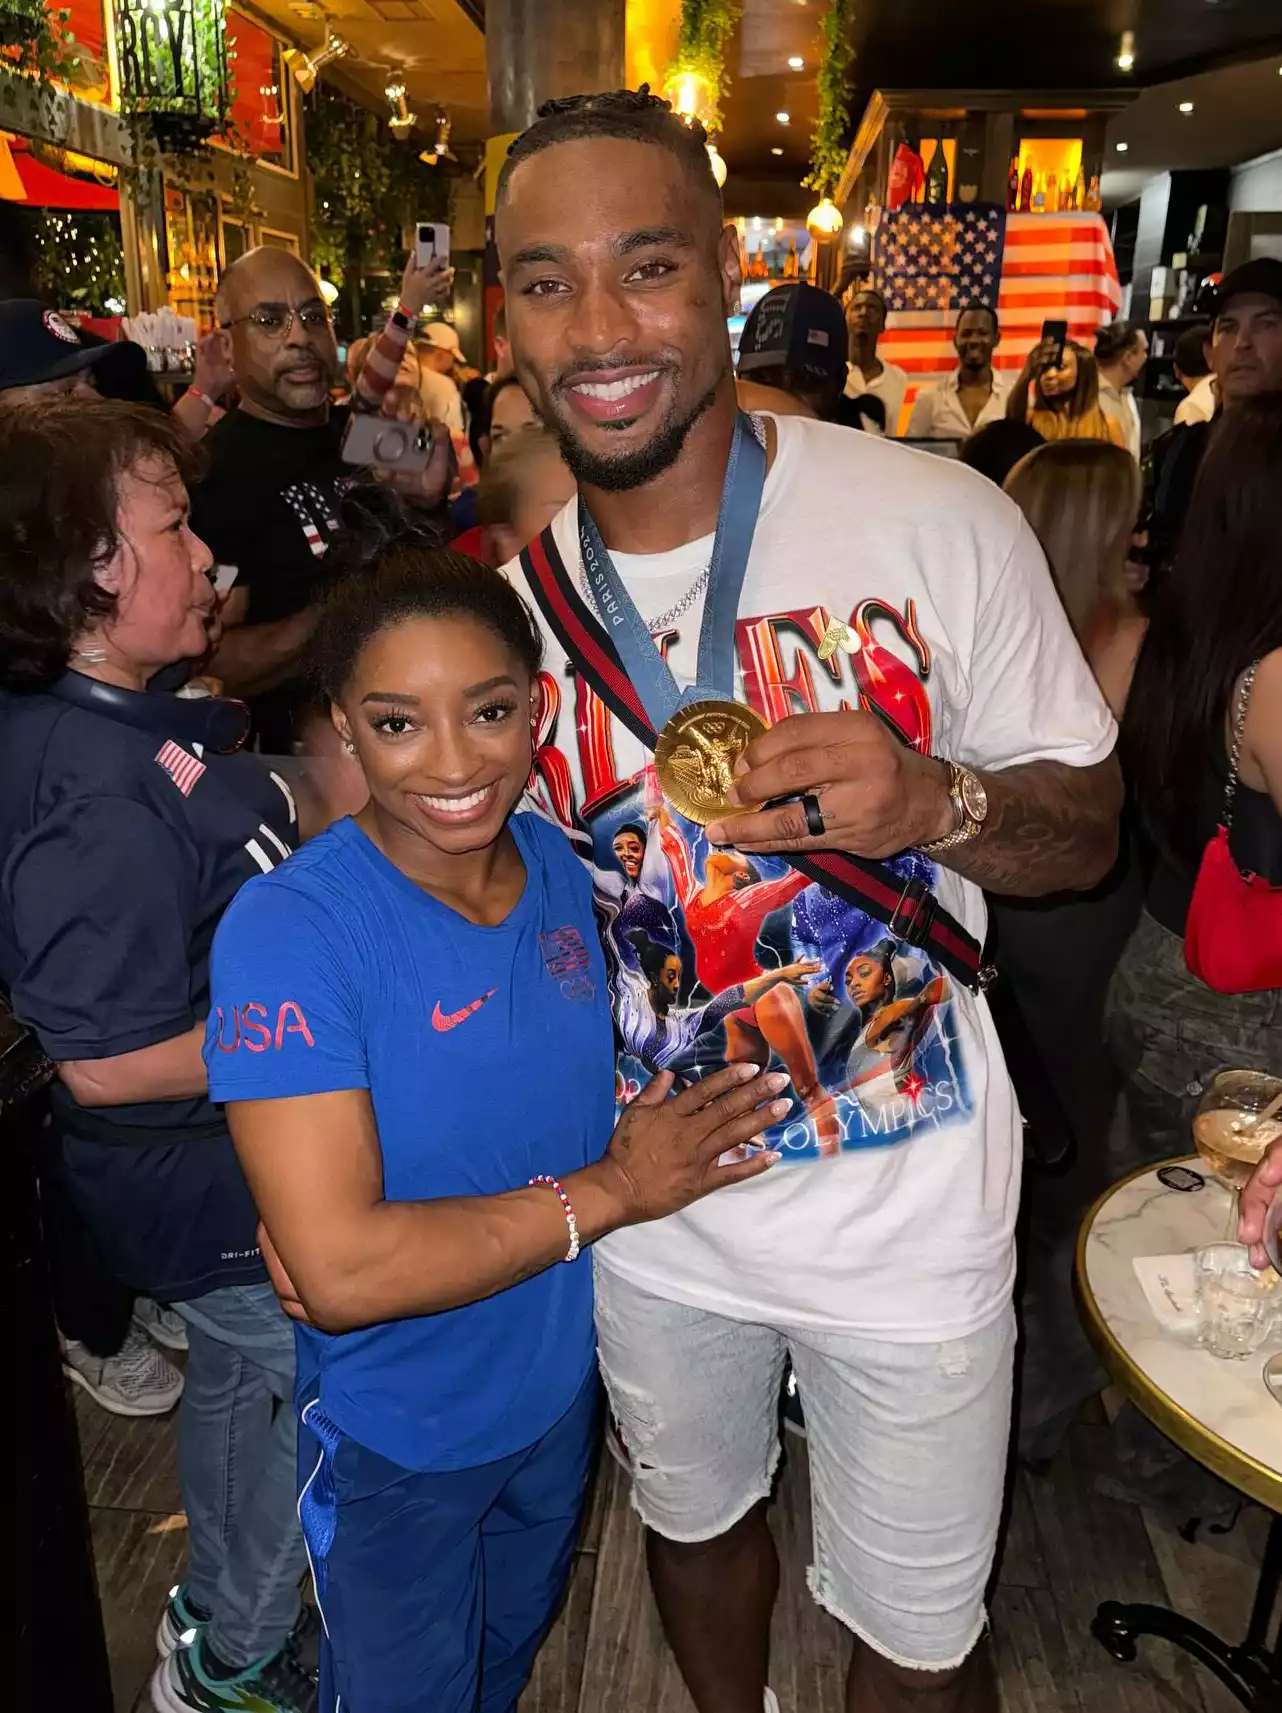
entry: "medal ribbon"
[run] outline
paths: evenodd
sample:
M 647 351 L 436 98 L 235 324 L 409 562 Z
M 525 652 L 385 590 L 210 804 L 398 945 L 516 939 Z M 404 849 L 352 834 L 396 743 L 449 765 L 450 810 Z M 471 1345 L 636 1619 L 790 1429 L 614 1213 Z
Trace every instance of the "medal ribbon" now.
M 654 729 L 661 729 L 680 707 L 702 699 L 734 700 L 734 629 L 766 475 L 766 455 L 745 413 L 738 414 L 721 496 L 699 639 L 695 685 L 681 692 L 624 583 L 581 496 L 578 509 L 580 545 L 586 577 L 601 621 Z

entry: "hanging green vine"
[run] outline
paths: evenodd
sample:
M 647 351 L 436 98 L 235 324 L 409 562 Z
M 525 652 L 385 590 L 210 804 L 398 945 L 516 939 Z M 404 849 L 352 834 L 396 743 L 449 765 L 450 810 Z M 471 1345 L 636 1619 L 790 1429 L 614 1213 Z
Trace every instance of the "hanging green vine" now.
M 83 57 L 68 26 L 72 14 L 68 8 L 51 9 L 44 0 L 0 0 L 0 47 L 9 50 L 0 61 L 0 65 L 35 85 L 42 129 L 52 135 L 59 133 L 59 97 L 78 72 Z M 18 89 L 7 84 L 0 94 L 0 104 L 15 110 L 19 100 Z
M 360 274 L 369 265 L 397 271 L 403 266 L 402 227 L 418 219 L 442 221 L 448 217 L 448 182 L 442 170 L 421 164 L 415 144 L 397 142 L 379 116 L 323 84 L 318 84 L 307 117 L 307 149 L 315 190 L 311 229 L 312 261 L 338 285 L 350 268 Z
M 832 0 L 821 24 L 824 49 L 817 76 L 818 114 L 811 141 L 811 171 L 802 183 L 824 196 L 830 194 L 845 166 L 848 155 L 850 72 L 854 57 L 852 34 L 854 15 L 854 0 Z
M 698 115 L 710 136 L 721 128 L 720 102 L 729 94 L 730 79 L 724 63 L 728 42 L 740 19 L 742 7 L 738 0 L 683 0 L 677 52 L 667 71 L 665 89 L 670 90 L 681 77 L 692 76 L 701 81 L 706 91 L 706 103 Z

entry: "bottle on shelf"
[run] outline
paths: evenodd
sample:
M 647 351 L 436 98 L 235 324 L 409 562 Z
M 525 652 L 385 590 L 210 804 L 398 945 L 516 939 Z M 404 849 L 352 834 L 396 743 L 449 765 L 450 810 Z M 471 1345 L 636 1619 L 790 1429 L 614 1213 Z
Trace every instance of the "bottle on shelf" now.
M 1039 173 L 1035 179 L 1032 201 L 1032 212 L 1041 213 L 1045 211 L 1045 190 L 1043 177 Z
M 790 238 L 788 247 L 783 266 L 783 279 L 788 280 L 795 280 L 799 278 L 799 260 L 795 238 Z
M 769 278 L 769 270 L 766 259 L 764 241 L 753 254 L 749 269 L 749 278 L 760 280 Z
M 943 146 L 942 140 L 937 140 L 926 174 L 926 192 L 925 199 L 927 203 L 942 206 L 948 202 L 949 176 L 947 161 Z
M 1045 196 L 1045 210 L 1051 213 L 1058 212 L 1060 207 L 1060 194 L 1057 174 L 1053 170 L 1047 174 Z
M 1018 156 L 1014 155 L 1011 160 L 1008 173 L 1006 205 L 1008 211 L 1014 211 L 1018 208 L 1020 181 Z
M 1086 185 L 1083 172 L 1079 164 L 1079 167 L 1072 191 L 1072 208 L 1081 209 L 1085 206 L 1086 196 Z
M 1031 212 L 1034 185 L 1034 176 L 1031 163 L 1025 165 L 1020 185 L 1019 206 L 1020 212 Z
M 1092 174 L 1085 195 L 1083 206 L 1087 211 L 1099 212 L 1102 206 L 1101 199 L 1099 174 Z

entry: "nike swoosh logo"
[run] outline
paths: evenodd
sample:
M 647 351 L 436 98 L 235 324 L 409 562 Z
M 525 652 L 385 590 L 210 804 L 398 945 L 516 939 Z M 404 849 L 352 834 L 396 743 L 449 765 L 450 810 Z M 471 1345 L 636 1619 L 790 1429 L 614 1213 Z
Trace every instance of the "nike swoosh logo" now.
M 433 1028 L 439 1032 L 447 1032 L 466 1020 L 480 1009 L 497 990 L 492 989 L 460 1009 L 448 1014 L 442 1012 L 439 1000 L 435 1004 L 431 1019 Z

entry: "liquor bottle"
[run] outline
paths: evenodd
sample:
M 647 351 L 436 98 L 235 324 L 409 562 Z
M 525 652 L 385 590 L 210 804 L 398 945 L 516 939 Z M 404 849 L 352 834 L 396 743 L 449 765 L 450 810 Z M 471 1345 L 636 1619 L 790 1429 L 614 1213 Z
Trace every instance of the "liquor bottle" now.
M 1031 210 L 1034 182 L 1034 177 L 1032 167 L 1029 163 L 1025 168 L 1021 181 L 1019 203 L 1019 212 L 1027 212 Z
M 1012 156 L 1008 175 L 1006 205 L 1008 211 L 1015 211 L 1018 207 L 1020 183 L 1018 156 Z
M 1097 212 L 1101 210 L 1101 196 L 1099 176 L 1093 173 L 1090 178 L 1083 203 L 1083 207 L 1087 210 Z
M 1045 211 L 1045 197 L 1044 180 L 1040 174 L 1036 177 L 1032 200 L 1032 212 L 1041 213 Z
M 947 161 L 941 140 L 937 140 L 926 175 L 926 203 L 943 206 L 948 202 L 949 176 Z
M 763 241 L 754 254 L 749 271 L 749 277 L 760 280 L 769 278 L 769 270 L 765 254 L 765 246 Z
M 1050 213 L 1058 212 L 1060 205 L 1058 178 L 1055 172 L 1051 171 L 1047 176 L 1045 198 L 1045 210 Z
M 1086 194 L 1086 183 L 1080 164 L 1074 185 L 1072 205 L 1074 209 L 1081 209 L 1085 206 Z
M 795 280 L 799 278 L 799 260 L 795 238 L 790 238 L 789 244 L 783 267 L 783 279 L 788 280 Z

